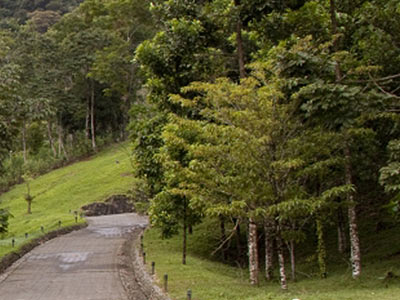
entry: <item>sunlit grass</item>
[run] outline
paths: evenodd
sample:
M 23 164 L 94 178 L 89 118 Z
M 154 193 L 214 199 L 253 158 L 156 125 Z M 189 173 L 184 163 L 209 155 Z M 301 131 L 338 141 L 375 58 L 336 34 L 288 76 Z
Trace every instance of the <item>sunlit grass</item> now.
M 32 180 L 30 184 L 31 190 L 31 195 L 35 196 L 32 205 L 32 214 L 27 215 L 27 203 L 24 198 L 26 191 L 26 184 L 18 185 L 8 192 L 0 196 L 1 207 L 7 207 L 13 216 L 10 220 L 9 233 L 0 240 L 0 257 L 13 250 L 11 243 L 14 238 L 18 247 L 25 242 L 25 232 L 32 238 L 42 234 L 41 229 L 42 225 L 45 232 L 58 228 L 60 220 L 63 227 L 75 224 L 75 218 L 74 211 L 79 211 L 81 206 L 92 202 L 105 200 L 109 196 L 119 193 L 125 193 L 131 188 L 133 179 L 131 175 L 132 171 L 127 144 L 114 146 L 90 159 L 56 170 Z M 78 218 L 78 222 L 84 222 L 83 219 Z

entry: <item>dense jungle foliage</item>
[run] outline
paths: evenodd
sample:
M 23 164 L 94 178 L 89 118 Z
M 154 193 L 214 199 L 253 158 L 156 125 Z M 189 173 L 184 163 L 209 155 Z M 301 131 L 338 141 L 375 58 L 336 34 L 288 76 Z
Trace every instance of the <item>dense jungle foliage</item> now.
M 60 15 L 70 11 L 83 1 L 81 0 L 0 0 L 0 19 L 9 18 L 16 18 L 18 22 L 22 23 L 31 18 L 36 14 L 40 12 L 46 11 L 50 11 L 58 13 Z
M 134 151 L 137 172 L 147 183 L 152 200 L 149 211 L 153 225 L 160 227 L 165 238 L 181 231 L 183 242 L 183 264 L 185 260 L 187 232 L 204 218 L 215 218 L 220 221 L 221 241 L 217 250 L 225 260 L 248 261 L 251 284 L 259 284 L 260 262 L 265 264 L 263 275 L 271 281 L 274 267 L 279 266 L 281 288 L 287 290 L 286 259 L 291 265 L 291 279 L 296 279 L 296 249 L 303 243 L 314 243 L 319 274 L 324 278 L 328 273 L 326 262 L 326 241 L 336 235 L 336 252 L 350 262 L 353 279 L 362 276 L 362 250 L 359 223 L 373 222 L 377 229 L 396 223 L 399 197 L 399 110 L 400 6 L 398 1 L 366 0 L 351 1 L 339 0 L 314 1 L 300 0 L 287 1 L 229 0 L 199 1 L 179 0 L 153 2 L 150 9 L 157 24 L 158 31 L 153 38 L 145 41 L 137 48 L 135 58 L 147 79 L 148 103 L 132 111 L 131 128 L 135 142 Z M 245 229 L 247 238 L 247 257 L 240 237 Z

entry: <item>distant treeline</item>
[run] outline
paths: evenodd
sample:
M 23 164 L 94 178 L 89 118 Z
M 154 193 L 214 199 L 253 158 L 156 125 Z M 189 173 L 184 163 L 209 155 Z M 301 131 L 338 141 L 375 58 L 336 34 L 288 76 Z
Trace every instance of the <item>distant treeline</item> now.
M 21 22 L 25 22 L 29 18 L 29 14 L 37 10 L 42 10 L 55 11 L 63 14 L 69 11 L 83 1 L 81 0 L 0 0 L 0 19 L 8 18 L 12 17 L 17 19 Z

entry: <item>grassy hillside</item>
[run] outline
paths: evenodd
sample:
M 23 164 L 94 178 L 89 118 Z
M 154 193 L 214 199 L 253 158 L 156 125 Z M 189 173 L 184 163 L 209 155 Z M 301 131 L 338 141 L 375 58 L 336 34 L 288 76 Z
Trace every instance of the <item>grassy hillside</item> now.
M 0 206 L 8 208 L 13 216 L 10 220 L 9 232 L 0 242 L 0 257 L 12 250 L 11 241 L 14 237 L 17 247 L 25 242 L 25 232 L 29 239 L 41 234 L 41 225 L 45 232 L 57 228 L 60 220 L 63 227 L 75 223 L 73 211 L 78 211 L 82 205 L 103 200 L 114 194 L 127 192 L 132 186 L 132 169 L 126 144 L 114 146 L 90 159 L 73 164 L 64 168 L 53 171 L 30 182 L 31 195 L 35 196 L 32 206 L 32 215 L 27 214 L 27 203 L 24 199 L 24 195 L 27 191 L 26 184 L 17 185 L 10 191 L 0 196 Z
M 155 229 L 148 230 L 144 237 L 144 245 L 149 267 L 151 261 L 156 262 L 156 271 L 161 287 L 163 283 L 163 276 L 167 273 L 169 277 L 169 294 L 173 300 L 186 300 L 187 289 L 191 289 L 195 300 L 290 300 L 294 299 L 309 300 L 390 300 L 399 299 L 400 291 L 400 242 L 398 238 L 400 234 L 399 226 L 394 226 L 383 231 L 376 232 L 374 227 L 366 220 L 362 227 L 363 233 L 361 240 L 362 244 L 369 245 L 363 253 L 363 273 L 361 278 L 356 281 L 351 278 L 350 266 L 346 258 L 337 256 L 335 241 L 329 241 L 328 266 L 328 279 L 319 279 L 315 251 L 315 245 L 307 244 L 298 248 L 298 282 L 288 281 L 289 289 L 286 293 L 280 290 L 277 270 L 275 270 L 275 279 L 272 283 L 262 279 L 259 287 L 250 286 L 248 278 L 248 270 L 216 262 L 218 258 L 208 256 L 218 245 L 218 224 L 209 220 L 194 228 L 194 233 L 189 238 L 187 265 L 182 265 L 182 242 L 180 236 L 176 236 L 171 239 L 160 240 L 159 232 Z M 396 276 L 388 278 L 389 271 Z M 291 267 L 287 264 L 287 273 Z

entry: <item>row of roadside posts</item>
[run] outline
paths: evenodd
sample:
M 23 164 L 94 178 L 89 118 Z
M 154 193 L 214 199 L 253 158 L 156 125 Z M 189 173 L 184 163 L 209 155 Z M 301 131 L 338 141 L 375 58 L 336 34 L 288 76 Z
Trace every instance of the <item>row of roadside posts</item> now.
M 78 211 L 73 211 L 69 210 L 69 213 L 74 215 L 75 223 L 78 223 Z M 13 248 L 15 247 L 16 243 L 16 241 L 14 237 L 11 241 L 11 244 Z M 40 229 L 40 231 L 42 234 L 45 233 L 45 229 L 44 226 L 41 226 Z M 62 224 L 62 222 L 60 219 L 57 224 L 58 224 L 58 229 L 60 229 Z M 27 239 L 29 238 L 29 234 L 27 231 L 24 235 L 25 239 Z M 83 216 L 83 214 L 80 214 L 81 219 Z
M 146 252 L 144 252 L 143 237 L 143 235 L 141 235 L 141 242 L 140 246 L 143 260 L 143 264 L 146 265 Z M 168 274 L 164 274 L 163 279 L 163 289 L 166 294 L 168 291 Z M 155 261 L 151 262 L 151 275 L 154 276 L 155 274 Z M 189 289 L 187 292 L 187 300 L 192 300 L 192 291 Z

